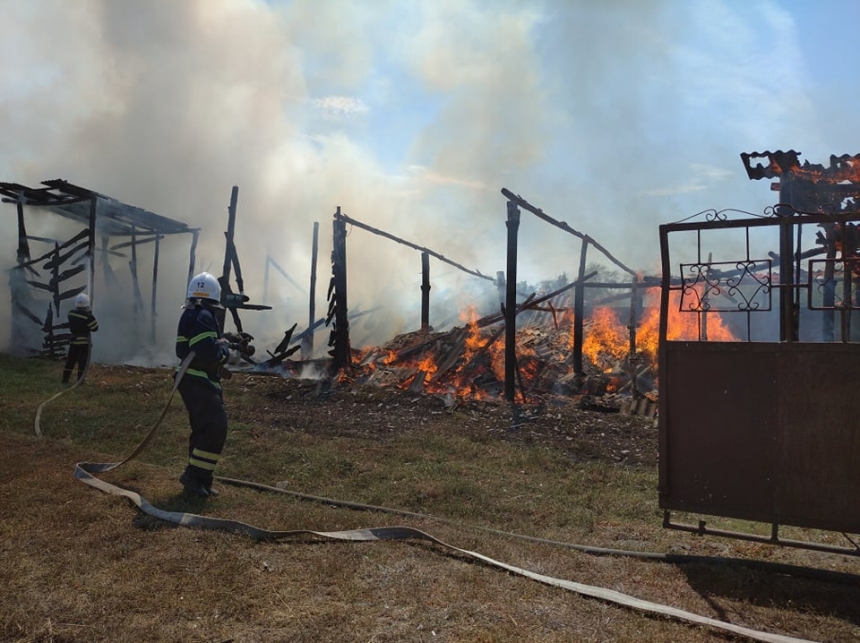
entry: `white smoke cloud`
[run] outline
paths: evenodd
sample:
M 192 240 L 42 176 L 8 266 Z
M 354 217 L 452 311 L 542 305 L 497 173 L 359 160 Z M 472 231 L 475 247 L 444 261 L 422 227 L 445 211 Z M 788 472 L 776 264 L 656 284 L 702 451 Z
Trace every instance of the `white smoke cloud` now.
M 143 4 L 110 0 L 5 0 L 0 33 L 0 109 L 0 180 L 34 185 L 58 177 L 201 229 L 197 268 L 220 273 L 230 191 L 239 185 L 236 241 L 249 296 L 261 303 L 266 255 L 270 255 L 298 284 L 309 284 L 313 223 L 320 223 L 317 315 L 325 314 L 324 296 L 330 275 L 331 217 L 338 205 L 350 216 L 489 275 L 505 268 L 505 186 L 602 244 L 627 265 L 653 273 L 658 265 L 657 226 L 710 207 L 740 207 L 757 212 L 772 200 L 766 185 L 748 181 L 737 156 L 744 151 L 810 146 L 806 152 L 842 152 L 823 147 L 838 141 L 818 117 L 794 16 L 775 0 L 745 5 L 718 0 L 703 2 L 542 2 L 459 0 L 352 2 L 345 0 L 152 0 Z M 417 328 L 420 305 L 420 258 L 416 252 L 354 228 L 347 242 L 350 309 L 382 308 L 366 318 L 369 342 Z M 519 278 L 535 281 L 575 272 L 580 241 L 522 212 Z M 169 355 L 187 271 L 189 238 L 164 241 L 159 269 L 158 345 L 145 350 Z M 246 329 L 277 338 L 294 321 L 303 329 L 308 317 L 307 294 L 271 270 L 266 296 L 276 311 L 242 314 Z M 493 290 L 445 264 L 431 260 L 431 321 L 448 317 L 446 293 Z M 15 238 L 7 233 L 0 257 L 4 269 L 14 265 Z M 107 297 L 122 303 L 127 293 L 93 293 L 96 313 Z M 141 249 L 139 272 L 147 277 L 152 269 L 150 254 Z M 105 319 L 102 328 L 125 327 L 127 319 Z M 112 358 L 103 340 L 95 357 Z M 146 331 L 133 341 L 147 345 Z M 122 260 L 114 269 L 129 273 Z

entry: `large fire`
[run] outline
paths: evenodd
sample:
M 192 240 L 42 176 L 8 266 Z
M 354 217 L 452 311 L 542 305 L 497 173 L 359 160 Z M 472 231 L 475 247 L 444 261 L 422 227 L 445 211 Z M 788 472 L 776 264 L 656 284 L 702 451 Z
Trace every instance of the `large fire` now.
M 359 352 L 356 362 L 366 369 L 375 383 L 441 394 L 453 394 L 460 398 L 479 399 L 499 397 L 505 376 L 504 333 L 498 324 L 481 327 L 475 309 L 469 309 L 461 316 L 466 325 L 446 333 L 418 332 L 400 336 L 382 348 L 367 348 Z M 660 308 L 647 307 L 634 332 L 620 320 L 615 308 L 595 307 L 583 324 L 583 376 L 631 372 L 631 363 L 656 373 Z M 568 309 L 564 315 L 552 316 L 544 322 L 524 324 L 517 332 L 517 381 L 520 388 L 545 392 L 558 382 L 570 380 L 575 376 L 572 357 L 574 337 L 574 318 Z M 667 327 L 667 340 L 701 340 L 706 333 L 708 341 L 738 341 L 718 313 L 681 312 L 679 294 L 673 291 Z M 631 356 L 631 348 L 635 343 L 635 354 Z M 652 292 L 650 297 L 656 301 L 656 293 Z

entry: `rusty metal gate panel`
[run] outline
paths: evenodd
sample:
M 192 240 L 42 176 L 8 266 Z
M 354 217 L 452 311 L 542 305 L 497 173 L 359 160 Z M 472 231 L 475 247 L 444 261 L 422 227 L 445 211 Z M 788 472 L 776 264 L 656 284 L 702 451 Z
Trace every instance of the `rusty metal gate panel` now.
M 747 348 L 759 349 L 759 345 L 734 343 L 669 342 L 660 363 L 660 478 L 659 495 L 661 508 L 758 520 L 771 513 L 774 484 L 774 464 L 772 454 L 776 431 L 776 408 L 773 352 L 741 350 Z
M 794 175 L 781 174 L 783 197 L 836 195 L 829 205 L 805 211 L 783 202 L 760 215 L 706 211 L 703 220 L 660 225 L 662 271 L 659 342 L 659 485 L 659 503 L 667 527 L 834 551 L 829 545 L 781 540 L 777 535 L 780 524 L 860 535 L 860 210 L 860 181 L 841 180 L 847 167 L 860 177 L 860 157 L 833 157 L 832 168 L 808 172 L 806 166 L 792 165 Z M 671 510 L 770 524 L 772 537 L 710 529 L 700 517 L 698 527 L 671 523 Z M 694 319 L 692 338 L 677 316 Z M 860 545 L 838 550 L 860 556 Z M 821 176 L 841 179 L 823 187 Z M 728 335 L 715 332 L 726 323 L 730 328 Z M 673 325 L 688 333 L 679 335 Z
M 780 464 L 774 498 L 774 522 L 852 533 L 860 533 L 860 398 L 860 344 L 790 344 L 780 347 L 778 367 L 780 440 L 775 447 L 775 460 Z
M 662 384 L 660 428 L 660 508 L 756 521 L 860 534 L 860 382 L 860 344 L 727 343 L 723 342 L 667 342 L 661 367 Z

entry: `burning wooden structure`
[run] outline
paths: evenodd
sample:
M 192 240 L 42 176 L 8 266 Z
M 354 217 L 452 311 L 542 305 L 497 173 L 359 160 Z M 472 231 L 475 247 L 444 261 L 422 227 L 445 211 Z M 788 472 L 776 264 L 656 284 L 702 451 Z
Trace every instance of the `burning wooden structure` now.
M 761 216 L 731 219 L 725 212 L 708 212 L 704 219 L 660 226 L 663 279 L 661 295 L 659 410 L 659 500 L 665 527 L 859 555 L 860 546 L 839 547 L 787 540 L 779 537 L 780 524 L 847 533 L 860 533 L 860 477 L 856 476 L 860 455 L 860 426 L 853 401 L 860 372 L 860 357 L 855 310 L 860 310 L 858 240 L 860 220 L 860 156 L 833 156 L 829 167 L 799 163 L 798 153 L 791 151 L 741 154 L 750 179 L 774 178 L 781 202 Z M 736 314 L 744 320 L 742 341 L 722 341 L 702 333 L 694 342 L 671 338 L 672 312 L 705 319 L 718 312 Z M 754 521 L 771 525 L 770 537 L 709 528 L 703 519 L 696 526 L 673 522 L 672 510 Z M 737 236 L 730 260 L 712 261 L 707 239 L 733 231 Z M 696 248 L 673 241 L 686 235 L 696 239 Z M 681 279 L 672 283 L 671 268 L 680 268 Z M 674 265 L 674 255 L 693 257 Z M 751 163 L 757 159 L 767 159 L 767 165 Z
M 41 182 L 44 187 L 34 188 L 15 183 L 0 183 L 0 194 L 4 195 L 3 202 L 16 204 L 18 237 L 17 264 L 9 273 L 12 315 L 12 345 L 19 349 L 56 355 L 64 352 L 69 338 L 61 312 L 62 303 L 87 290 L 93 302 L 98 295 L 94 290 L 97 255 L 107 289 L 112 289 L 118 280 L 108 260 L 110 256 L 127 259 L 131 278 L 131 302 L 135 319 L 146 317 L 138 267 L 138 254 L 142 246 L 152 247 L 151 295 L 149 311 L 150 337 L 155 339 L 156 299 L 160 246 L 165 237 L 178 234 L 191 235 L 190 272 L 193 268 L 199 230 L 185 224 L 121 202 L 92 190 L 59 179 Z M 28 208 L 41 208 L 81 227 L 65 241 L 28 235 L 25 214 Z M 49 245 L 50 249 L 33 258 L 30 243 Z M 41 343 L 35 340 L 40 331 L 43 335 Z M 47 312 L 43 307 L 48 294 Z M 112 244 L 116 238 L 123 240 Z
M 328 292 L 329 307 L 325 323 L 333 325 L 329 342 L 334 372 L 347 372 L 351 378 L 421 391 L 475 398 L 497 398 L 503 394 L 510 401 L 527 402 L 531 392 L 582 395 L 622 389 L 640 401 L 651 388 L 656 354 L 656 318 L 646 324 L 651 328 L 650 357 L 646 359 L 636 336 L 643 324 L 643 293 L 658 287 L 659 279 L 642 276 L 620 262 L 594 239 L 553 218 L 505 188 L 501 191 L 507 199 L 508 227 L 507 272 L 498 272 L 495 278 L 467 268 L 434 251 L 348 217 L 337 208 L 333 225 L 332 276 Z M 346 225 L 355 226 L 420 252 L 422 261 L 421 302 L 421 329 L 399 336 L 383 346 L 355 351 L 350 344 L 347 297 L 346 250 Z M 516 291 L 517 233 L 520 207 L 581 240 L 578 278 L 549 293 L 520 293 Z M 444 333 L 433 332 L 429 322 L 429 260 L 432 256 L 470 275 L 493 282 L 499 292 L 501 312 L 470 321 L 465 325 Z M 613 335 L 628 335 L 612 363 L 598 367 L 597 351 L 593 345 L 587 369 L 583 357 L 590 344 L 585 329 L 596 330 L 598 326 L 589 317 L 598 302 L 586 302 L 585 289 L 592 286 L 603 290 L 620 289 L 626 292 L 606 298 L 605 304 L 629 297 L 629 323 L 625 326 L 613 319 L 605 322 L 614 325 Z M 591 283 L 596 273 L 585 274 L 588 247 L 594 247 L 631 277 L 629 283 Z M 519 333 L 517 325 L 525 316 L 543 314 L 542 322 L 533 319 Z M 619 363 L 625 364 L 621 372 L 606 373 Z M 638 385 L 638 376 L 649 383 L 643 392 Z M 653 412 L 656 406 L 649 404 L 646 412 Z

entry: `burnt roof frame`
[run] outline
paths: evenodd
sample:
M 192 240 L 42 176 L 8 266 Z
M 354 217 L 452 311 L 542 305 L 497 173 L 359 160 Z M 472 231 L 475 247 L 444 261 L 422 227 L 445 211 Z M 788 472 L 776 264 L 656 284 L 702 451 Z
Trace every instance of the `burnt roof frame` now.
M 20 202 L 24 205 L 44 208 L 59 215 L 88 225 L 90 203 L 94 197 L 98 202 L 99 227 L 98 232 L 103 235 L 114 236 L 131 236 L 143 233 L 167 234 L 191 233 L 197 230 L 181 222 L 154 213 L 139 207 L 126 204 L 103 194 L 68 182 L 62 179 L 42 181 L 44 188 L 33 188 L 16 183 L 0 182 L 0 193 L 6 197 L 2 201 L 7 203 Z
M 60 301 L 77 292 L 87 290 L 92 298 L 94 289 L 95 255 L 97 250 L 116 255 L 120 253 L 106 247 L 96 248 L 95 239 L 98 234 L 105 243 L 110 236 L 130 237 L 130 243 L 120 243 L 118 247 L 131 246 L 132 257 L 131 264 L 135 310 L 143 310 L 143 303 L 138 284 L 136 248 L 140 244 L 153 242 L 153 262 L 150 328 L 151 341 L 155 341 L 156 300 L 159 242 L 167 235 L 186 233 L 192 234 L 188 274 L 189 279 L 194 272 L 196 247 L 200 229 L 138 207 L 129 205 L 93 190 L 76 185 L 62 179 L 42 181 L 43 187 L 35 188 L 13 182 L 0 182 L 1 202 L 16 204 L 18 211 L 18 264 L 13 270 L 34 271 L 30 257 L 28 239 L 51 243 L 52 240 L 30 237 L 26 233 L 24 218 L 24 206 L 38 207 L 83 225 L 85 230 L 74 238 L 84 234 L 88 237 L 86 253 L 75 262 L 88 258 L 87 285 L 60 294 L 57 283 L 71 274 L 58 275 L 55 266 L 53 279 L 47 284 L 39 284 L 40 288 L 54 290 L 54 304 L 58 315 Z M 12 295 L 12 308 L 24 312 L 29 321 L 35 321 L 32 313 L 28 314 L 29 295 L 20 289 L 28 287 L 20 282 L 19 287 Z M 46 342 L 52 342 L 51 322 L 53 315 L 50 307 L 42 330 L 47 332 Z M 67 245 L 53 241 L 56 252 Z M 55 354 L 54 346 L 49 346 L 49 354 Z M 13 319 L 13 337 L 17 333 Z

